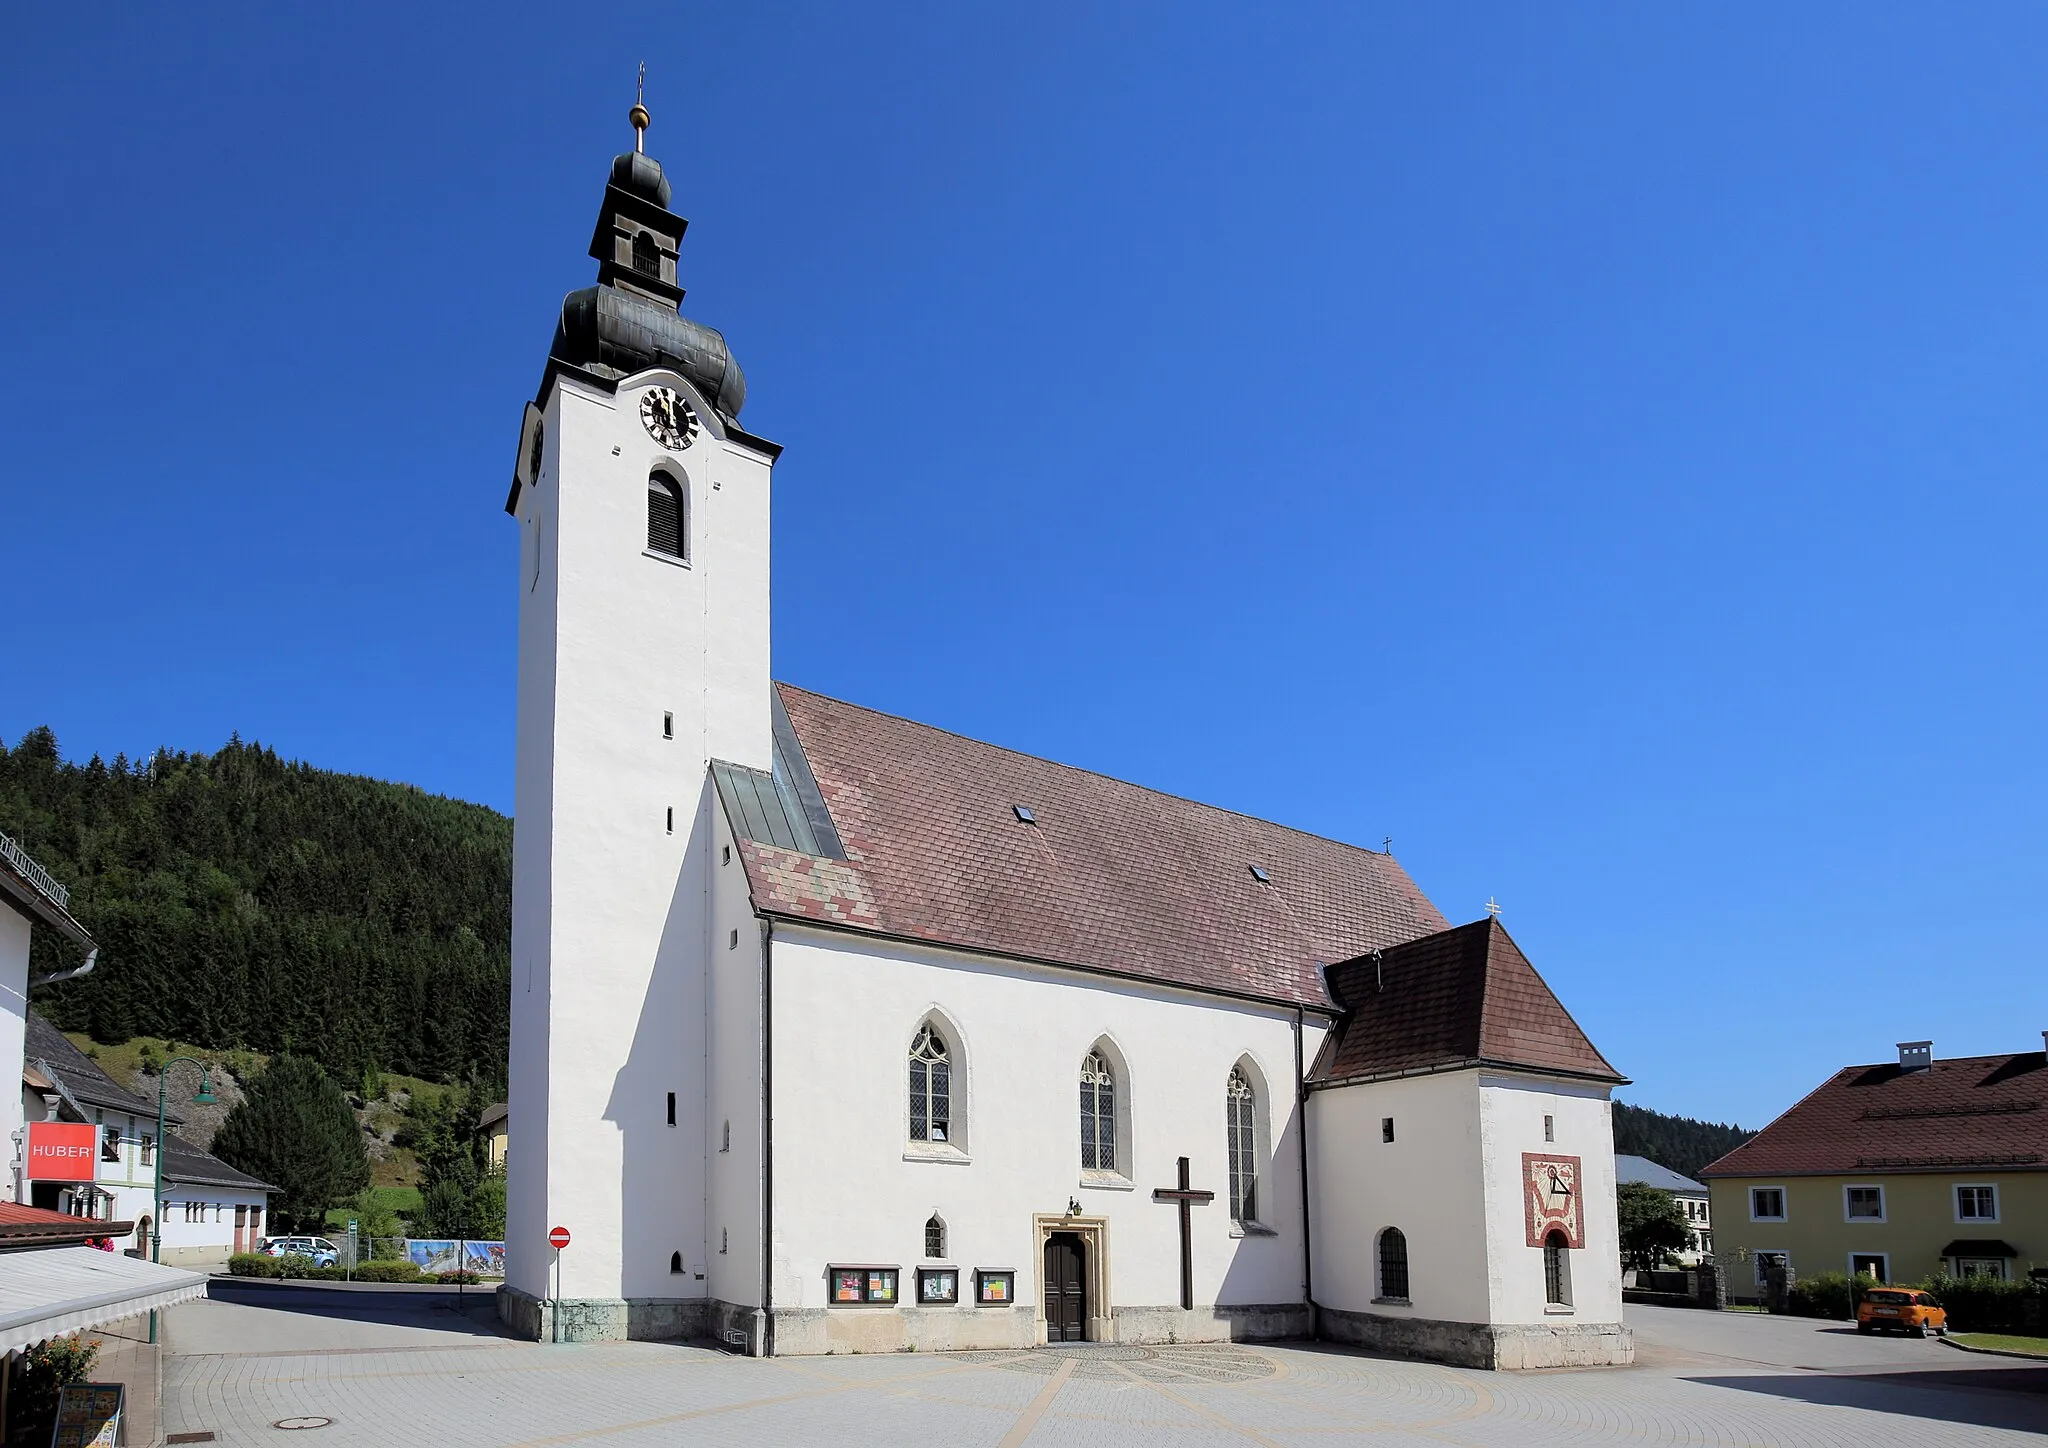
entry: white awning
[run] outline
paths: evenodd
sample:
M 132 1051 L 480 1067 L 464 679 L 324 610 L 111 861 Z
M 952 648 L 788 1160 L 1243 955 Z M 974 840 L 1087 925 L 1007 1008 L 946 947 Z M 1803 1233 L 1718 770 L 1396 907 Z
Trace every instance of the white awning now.
M 0 1253 L 0 1351 L 11 1351 L 57 1335 L 109 1323 L 205 1296 L 206 1276 L 86 1246 Z

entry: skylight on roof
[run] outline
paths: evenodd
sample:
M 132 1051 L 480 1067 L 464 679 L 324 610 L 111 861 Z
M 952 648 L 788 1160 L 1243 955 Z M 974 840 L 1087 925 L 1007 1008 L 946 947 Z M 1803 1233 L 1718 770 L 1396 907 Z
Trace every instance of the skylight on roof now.
M 1266 870 L 1256 865 L 1251 865 L 1248 869 L 1255 880 L 1261 883 L 1270 883 L 1270 876 Z
M 1013 810 L 1018 820 L 1028 824 L 1035 824 L 1035 816 L 1032 810 L 1022 804 L 1014 804 Z

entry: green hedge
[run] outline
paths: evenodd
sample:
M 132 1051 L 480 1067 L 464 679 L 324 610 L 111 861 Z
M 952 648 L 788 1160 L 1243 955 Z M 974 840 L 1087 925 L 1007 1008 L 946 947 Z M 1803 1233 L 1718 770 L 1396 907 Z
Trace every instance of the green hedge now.
M 229 1270 L 233 1275 L 245 1277 L 323 1281 L 350 1280 L 375 1283 L 436 1283 L 444 1285 L 476 1285 L 479 1281 L 477 1274 L 466 1270 L 427 1274 L 410 1261 L 379 1260 L 360 1263 L 351 1274 L 340 1267 L 315 1267 L 307 1257 L 293 1255 L 274 1257 L 259 1253 L 241 1253 L 229 1258 Z
M 1851 1280 L 1847 1274 L 1840 1272 L 1824 1272 L 1796 1278 L 1788 1293 L 1788 1310 L 1792 1315 L 1841 1321 L 1853 1318 L 1862 1284 Z
M 2048 1290 L 2031 1281 L 1997 1281 L 1979 1277 L 1960 1278 L 1938 1274 L 1920 1285 L 1947 1310 L 1950 1330 L 1965 1332 L 2017 1333 L 2040 1330 L 2040 1323 L 2048 1318 Z M 2026 1324 L 2026 1302 L 2031 1297 L 2041 1302 L 2041 1316 L 2031 1328 Z

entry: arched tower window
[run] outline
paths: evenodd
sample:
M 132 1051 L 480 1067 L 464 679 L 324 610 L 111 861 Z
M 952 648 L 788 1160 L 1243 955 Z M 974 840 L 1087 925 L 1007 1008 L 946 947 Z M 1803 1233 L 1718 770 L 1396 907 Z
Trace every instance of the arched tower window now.
M 1230 1211 L 1232 1219 L 1240 1223 L 1255 1220 L 1257 1203 L 1255 1107 L 1255 1090 L 1240 1068 L 1232 1068 L 1226 1087 L 1226 1151 L 1228 1166 Z
M 1117 1167 L 1114 1075 L 1107 1059 L 1099 1052 L 1092 1052 L 1084 1059 L 1079 1078 L 1079 1093 L 1082 1163 L 1083 1170 L 1115 1171 Z
M 1569 1306 L 1571 1302 L 1571 1289 L 1568 1250 L 1568 1239 L 1562 1231 L 1554 1229 L 1546 1235 L 1543 1245 L 1546 1303 L 1553 1306 Z
M 942 1260 L 946 1257 L 946 1227 L 942 1219 L 936 1213 L 927 1220 L 924 1230 L 924 1255 L 927 1259 Z
M 909 1109 L 910 1137 L 913 1141 L 948 1142 L 951 1122 L 951 1062 L 945 1040 L 927 1023 L 916 1034 L 909 1052 Z
M 1410 1297 L 1409 1282 L 1409 1265 L 1405 1236 L 1398 1228 L 1388 1227 L 1380 1234 L 1378 1248 L 1379 1298 L 1406 1300 Z
M 642 230 L 633 239 L 631 251 L 632 269 L 641 274 L 658 278 L 660 274 L 660 252 L 652 234 Z
M 651 473 L 648 482 L 648 551 L 678 559 L 686 558 L 686 508 L 682 489 L 673 479 L 661 472 Z

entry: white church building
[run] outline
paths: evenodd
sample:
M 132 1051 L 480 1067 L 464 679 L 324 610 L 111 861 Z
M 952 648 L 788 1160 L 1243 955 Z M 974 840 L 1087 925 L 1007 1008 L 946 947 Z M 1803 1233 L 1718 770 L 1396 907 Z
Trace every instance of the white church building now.
M 740 425 L 745 381 L 721 334 L 678 316 L 680 219 L 661 167 L 637 147 L 614 161 L 592 242 L 598 285 L 569 295 L 520 438 L 508 509 L 521 527 L 506 1320 L 532 1338 L 715 1337 L 764 1355 L 1318 1336 L 1489 1368 L 1629 1361 L 1621 1310 L 1608 1092 L 1621 1082 L 1494 919 L 1452 927 L 1393 858 L 771 682 L 769 488 L 780 447 Z

